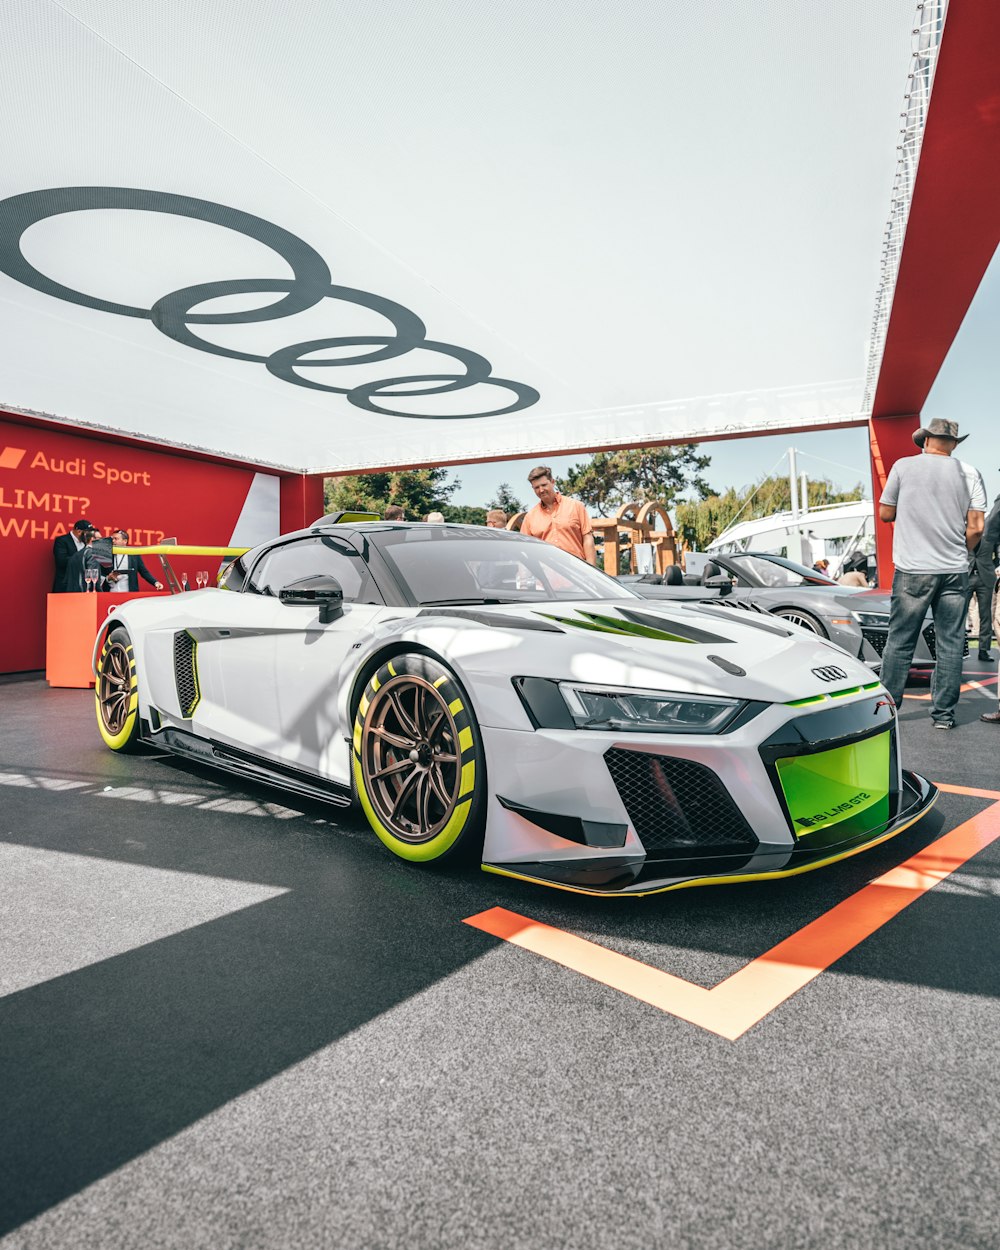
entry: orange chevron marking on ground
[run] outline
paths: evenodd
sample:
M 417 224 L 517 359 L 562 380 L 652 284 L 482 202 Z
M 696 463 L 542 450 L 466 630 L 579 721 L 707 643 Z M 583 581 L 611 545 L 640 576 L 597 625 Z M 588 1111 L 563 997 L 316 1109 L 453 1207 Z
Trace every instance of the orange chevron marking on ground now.
M 1000 802 L 1000 791 L 975 787 L 965 787 L 943 783 L 935 783 L 940 792 L 965 796 L 985 798 Z
M 875 880 L 709 990 L 590 941 L 497 906 L 465 919 L 464 923 L 544 957 L 734 1042 L 817 976 L 1000 836 L 1000 792 L 941 785 L 941 791 L 996 800 L 990 806 Z
M 1000 677 L 993 675 L 984 675 L 981 680 L 974 680 L 963 683 L 960 687 L 960 693 L 967 693 L 971 690 L 976 689 L 983 689 L 985 686 L 997 683 Z M 916 694 L 908 694 L 904 693 L 903 698 L 908 699 L 925 701 L 929 701 L 932 697 L 930 693 Z

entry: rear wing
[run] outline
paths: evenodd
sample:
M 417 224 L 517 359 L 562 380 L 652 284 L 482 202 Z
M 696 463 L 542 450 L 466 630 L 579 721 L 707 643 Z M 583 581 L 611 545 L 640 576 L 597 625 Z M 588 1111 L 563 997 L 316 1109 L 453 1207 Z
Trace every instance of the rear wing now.
M 142 556 L 149 555 L 158 557 L 163 571 L 163 580 L 171 593 L 179 593 L 183 589 L 169 561 L 169 556 L 211 556 L 226 559 L 236 558 L 246 553 L 251 548 L 195 545 L 181 545 L 169 539 L 158 544 L 147 546 L 113 546 L 113 554 L 134 555 Z

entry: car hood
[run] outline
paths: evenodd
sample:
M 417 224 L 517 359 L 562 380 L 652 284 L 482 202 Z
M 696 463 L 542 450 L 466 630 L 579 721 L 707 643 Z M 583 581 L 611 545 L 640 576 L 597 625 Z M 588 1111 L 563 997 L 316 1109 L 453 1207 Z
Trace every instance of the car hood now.
M 794 702 L 822 695 L 848 695 L 877 685 L 870 670 L 835 645 L 768 615 L 733 607 L 630 599 L 626 601 L 571 602 L 422 609 L 407 631 L 411 637 L 455 659 L 466 672 L 497 673 L 697 693 L 713 693 L 771 702 Z
M 838 599 L 848 610 L 888 615 L 890 609 L 891 593 L 879 589 L 857 590 L 852 592 L 844 588 L 840 588 Z

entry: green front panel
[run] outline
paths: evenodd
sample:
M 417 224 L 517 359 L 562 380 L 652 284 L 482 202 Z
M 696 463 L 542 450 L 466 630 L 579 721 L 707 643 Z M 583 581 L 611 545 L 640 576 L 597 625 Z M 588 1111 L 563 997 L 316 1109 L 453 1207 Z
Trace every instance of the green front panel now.
M 843 841 L 888 823 L 890 810 L 890 735 L 888 731 L 859 742 L 827 751 L 777 760 L 776 767 L 797 840 L 814 845 L 824 845 Z

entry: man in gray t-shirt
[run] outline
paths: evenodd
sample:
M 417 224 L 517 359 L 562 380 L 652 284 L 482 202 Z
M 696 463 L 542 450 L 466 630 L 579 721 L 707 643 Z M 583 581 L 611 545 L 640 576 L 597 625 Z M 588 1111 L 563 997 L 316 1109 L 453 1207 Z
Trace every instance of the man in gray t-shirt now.
M 986 497 L 983 481 L 977 470 L 951 455 L 960 441 L 956 422 L 936 419 L 914 433 L 913 440 L 924 454 L 898 461 L 891 470 L 878 506 L 881 520 L 894 523 L 893 555 L 896 571 L 893 583 L 888 637 L 883 657 L 881 680 L 899 707 L 918 636 L 928 610 L 933 614 L 937 661 L 932 682 L 931 715 L 937 729 L 954 728 L 954 710 L 959 698 L 965 635 L 969 551 L 975 547 L 983 531 Z

